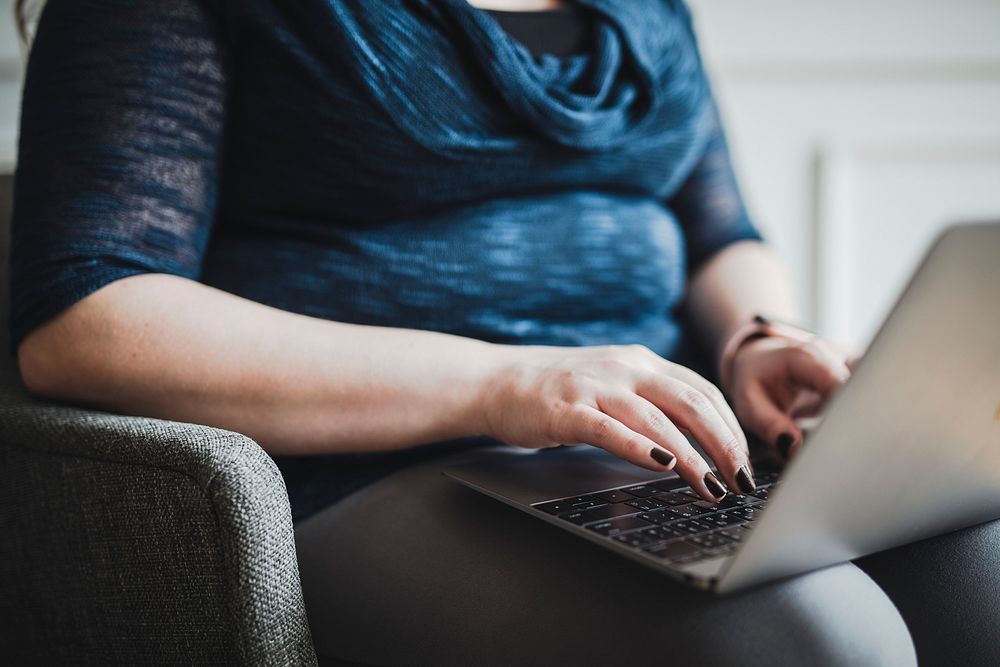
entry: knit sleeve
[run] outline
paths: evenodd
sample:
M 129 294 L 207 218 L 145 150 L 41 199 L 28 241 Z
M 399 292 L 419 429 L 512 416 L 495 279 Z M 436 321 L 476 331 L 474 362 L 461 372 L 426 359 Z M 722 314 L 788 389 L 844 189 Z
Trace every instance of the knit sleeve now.
M 718 109 L 713 99 L 709 97 L 710 136 L 703 153 L 681 187 L 667 204 L 678 218 L 684 231 L 689 273 L 694 273 L 709 259 L 730 244 L 745 240 L 761 240 L 761 236 L 749 216 L 739 189 L 732 165 L 728 146 Z
M 96 290 L 116 280 L 141 273 L 164 273 L 197 279 L 215 214 L 225 102 L 226 78 L 217 15 L 201 0 L 134 0 L 49 0 L 42 16 L 29 61 L 24 92 L 11 241 L 11 340 L 14 347 L 32 330 Z

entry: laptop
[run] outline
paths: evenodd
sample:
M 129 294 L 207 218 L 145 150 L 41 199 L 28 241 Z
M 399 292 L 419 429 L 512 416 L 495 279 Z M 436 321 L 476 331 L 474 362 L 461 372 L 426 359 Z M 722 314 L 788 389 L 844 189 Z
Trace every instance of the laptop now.
M 1000 517 L 1000 223 L 953 226 L 936 240 L 850 379 L 830 400 L 824 415 L 795 458 L 783 470 L 758 468 L 757 491 L 749 496 L 729 495 L 716 505 L 703 500 L 676 475 L 645 471 L 593 447 L 565 447 L 537 452 L 507 450 L 442 471 L 453 480 L 690 585 L 723 594 L 816 569 Z

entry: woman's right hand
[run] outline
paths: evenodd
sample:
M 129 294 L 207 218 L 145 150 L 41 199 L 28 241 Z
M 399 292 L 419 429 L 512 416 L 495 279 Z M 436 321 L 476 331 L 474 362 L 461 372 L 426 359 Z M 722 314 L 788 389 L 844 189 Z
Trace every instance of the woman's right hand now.
M 665 360 L 643 346 L 604 346 L 573 348 L 545 347 L 504 347 L 502 370 L 489 381 L 482 405 L 486 435 L 510 444 L 528 448 L 542 448 L 583 443 L 597 446 L 625 460 L 654 471 L 665 472 L 674 468 L 691 487 L 708 500 L 717 501 L 727 492 L 702 456 L 691 446 L 684 434 L 689 432 L 712 459 L 728 487 L 745 494 L 755 490 L 746 437 L 721 392 L 714 385 L 690 369 Z

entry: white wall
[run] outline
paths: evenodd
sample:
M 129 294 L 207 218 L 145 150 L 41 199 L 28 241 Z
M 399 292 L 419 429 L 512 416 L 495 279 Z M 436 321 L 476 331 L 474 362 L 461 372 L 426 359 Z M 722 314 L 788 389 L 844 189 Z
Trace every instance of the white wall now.
M 16 154 L 16 133 L 22 70 L 19 51 L 19 46 L 14 26 L 13 11 L 13 0 L 0 0 L 0 171 L 8 171 L 12 165 Z
M 761 227 L 788 260 L 811 322 L 824 332 L 854 342 L 866 341 L 932 237 L 948 220 L 1000 217 L 1000 0 L 707 0 L 690 0 L 699 26 L 705 57 L 713 73 L 747 199 Z M 10 0 L 0 0 L 0 168 L 14 159 L 20 68 Z
M 746 196 L 759 224 L 788 259 L 813 324 L 828 334 L 858 343 L 866 343 L 932 237 L 949 221 L 1000 216 L 1000 0 L 838 0 L 690 0 L 696 16 L 706 60 L 713 73 Z

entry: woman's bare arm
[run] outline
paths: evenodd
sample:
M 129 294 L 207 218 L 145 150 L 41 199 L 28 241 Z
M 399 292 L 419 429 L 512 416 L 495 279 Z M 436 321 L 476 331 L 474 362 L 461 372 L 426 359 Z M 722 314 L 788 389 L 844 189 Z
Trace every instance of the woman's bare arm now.
M 300 316 L 246 300 L 187 279 L 161 274 L 146 274 L 111 283 L 30 334 L 20 346 L 18 357 L 23 379 L 30 390 L 45 396 L 88 404 L 119 412 L 213 425 L 245 433 L 274 454 L 386 450 L 476 433 L 476 393 L 492 366 L 495 346 L 469 339 L 429 332 L 353 325 Z
M 777 336 L 752 340 L 739 347 L 732 360 L 729 386 L 724 387 L 743 426 L 758 435 L 787 459 L 802 446 L 803 434 L 795 418 L 817 411 L 836 388 L 848 379 L 850 372 L 846 355 L 818 338 L 805 341 Z M 729 246 L 707 262 L 694 277 L 689 291 L 688 302 L 695 320 L 705 336 L 717 362 L 730 337 L 756 314 L 793 321 L 798 317 L 790 284 L 784 268 L 770 248 L 760 242 L 742 242 Z
M 246 433 L 274 455 L 389 450 L 463 436 L 486 435 L 514 445 L 532 448 L 578 443 L 593 444 L 637 465 L 664 472 L 673 468 L 706 498 L 717 499 L 725 493 L 714 473 L 681 433 L 693 433 L 715 462 L 722 479 L 732 487 L 749 483 L 747 441 L 720 392 L 700 376 L 637 345 L 576 348 L 497 345 L 434 332 L 344 324 L 287 313 L 178 277 L 152 273 L 113 281 L 30 334 L 19 347 L 19 364 L 28 388 L 39 395 L 103 407 L 117 412 L 201 423 Z
M 754 316 L 759 314 L 783 320 L 794 321 L 798 319 L 798 311 L 787 272 L 771 248 L 765 244 L 755 241 L 746 241 L 730 245 L 709 260 L 695 273 L 690 284 L 687 302 L 696 325 L 708 343 L 705 348 L 711 350 L 716 361 L 730 335 Z

